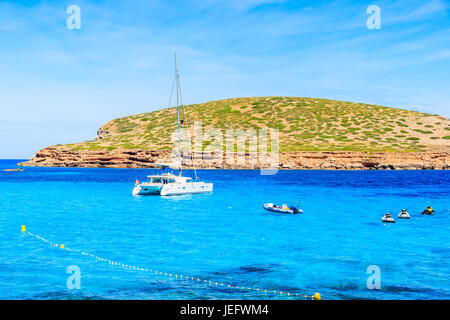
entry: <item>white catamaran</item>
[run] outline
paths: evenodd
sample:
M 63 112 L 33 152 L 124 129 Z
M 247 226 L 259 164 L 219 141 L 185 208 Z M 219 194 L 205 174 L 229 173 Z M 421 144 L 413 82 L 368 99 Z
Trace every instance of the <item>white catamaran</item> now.
M 180 109 L 183 105 L 183 102 L 177 64 L 177 55 L 175 52 L 175 76 L 174 80 L 176 89 L 177 97 L 178 132 L 178 163 L 170 163 L 168 164 L 160 163 L 154 164 L 164 170 L 169 169 L 178 169 L 178 175 L 168 172 L 164 172 L 158 175 L 149 175 L 146 182 L 142 182 L 136 181 L 135 186 L 132 192 L 133 195 L 159 195 L 163 196 L 204 193 L 213 191 L 213 183 L 207 183 L 199 180 L 194 164 L 195 181 L 190 177 L 184 177 L 182 174 L 182 161 L 181 138 L 181 126 L 184 121 L 180 119 Z

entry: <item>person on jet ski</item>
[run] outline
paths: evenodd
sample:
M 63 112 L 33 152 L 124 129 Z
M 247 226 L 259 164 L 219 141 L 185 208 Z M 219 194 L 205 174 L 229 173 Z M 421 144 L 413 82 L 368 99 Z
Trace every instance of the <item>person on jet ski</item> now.
M 383 223 L 384 222 L 391 223 L 395 223 L 395 221 L 392 217 L 390 212 L 386 213 L 382 218 Z
M 398 218 L 406 219 L 410 219 L 410 216 L 406 210 L 407 209 L 402 209 L 400 213 L 398 214 Z
M 426 215 L 433 215 L 434 213 L 434 211 L 432 207 L 430 206 L 426 208 L 421 214 Z

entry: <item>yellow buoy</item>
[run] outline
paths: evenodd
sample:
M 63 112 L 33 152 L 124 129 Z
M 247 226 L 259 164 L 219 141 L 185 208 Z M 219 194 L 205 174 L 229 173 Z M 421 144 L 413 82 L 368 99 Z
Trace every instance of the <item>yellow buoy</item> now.
M 26 232 L 26 228 L 25 225 L 22 225 L 21 227 L 21 231 L 24 232 Z
M 59 246 L 61 247 L 59 248 L 64 249 L 65 248 L 63 244 Z
M 316 300 L 321 300 L 321 296 L 320 293 L 315 293 L 313 297 L 315 301 Z

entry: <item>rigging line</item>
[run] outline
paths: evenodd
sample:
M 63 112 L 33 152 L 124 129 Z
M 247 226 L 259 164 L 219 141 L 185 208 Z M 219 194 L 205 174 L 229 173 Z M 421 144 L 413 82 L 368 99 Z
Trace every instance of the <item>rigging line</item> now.
M 189 141 L 191 148 L 191 157 L 192 165 L 193 167 L 196 180 L 197 181 L 198 179 L 195 162 L 194 153 L 195 152 L 193 144 L 191 138 L 190 134 L 188 121 L 186 115 L 186 111 L 184 105 L 183 106 L 183 115 L 185 120 L 186 126 L 186 128 L 188 132 Z M 195 131 L 195 128 L 194 129 Z
M 194 171 L 196 182 L 198 179 L 195 162 L 194 152 L 195 152 L 191 137 L 189 127 L 189 123 L 187 119 L 186 112 L 186 108 L 182 101 L 182 107 L 183 115 L 185 120 L 184 120 L 186 124 L 186 128 L 188 133 L 189 142 L 191 151 L 191 158 L 192 164 Z M 181 89 L 181 85 L 180 87 L 180 92 L 181 98 L 182 100 Z
M 172 83 L 172 86 L 170 94 L 169 101 L 167 107 L 170 108 L 171 102 L 172 96 L 173 98 L 173 93 L 176 79 L 176 75 L 174 75 Z
M 188 121 L 186 116 L 186 112 L 183 100 L 181 85 L 179 77 L 179 73 L 177 72 L 176 76 L 179 90 L 181 103 L 181 107 L 183 112 L 184 119 L 188 133 L 189 143 L 191 147 L 191 158 L 192 164 L 194 171 L 196 182 L 198 179 L 194 157 L 194 152 L 190 135 L 189 126 Z
M 172 87 L 169 100 L 168 106 L 170 109 L 170 105 L 173 94 L 174 87 L 176 78 L 175 75 L 172 82 Z

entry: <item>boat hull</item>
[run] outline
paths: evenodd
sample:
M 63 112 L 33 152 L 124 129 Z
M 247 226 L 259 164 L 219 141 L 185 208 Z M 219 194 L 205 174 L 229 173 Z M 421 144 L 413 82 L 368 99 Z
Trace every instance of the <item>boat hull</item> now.
M 159 195 L 161 192 L 162 186 L 150 186 L 140 185 L 136 185 L 133 189 L 132 194 L 136 196 L 137 195 Z
M 178 195 L 191 194 L 208 193 L 213 191 L 213 183 L 197 182 L 191 183 L 179 183 L 156 185 L 148 185 L 142 184 L 136 185 L 133 189 L 132 193 L 134 196 L 143 195 L 159 195 L 163 196 Z
M 208 193 L 213 191 L 213 183 L 197 182 L 181 184 L 168 184 L 163 186 L 160 193 L 162 197 L 163 196 L 178 195 L 191 194 Z

